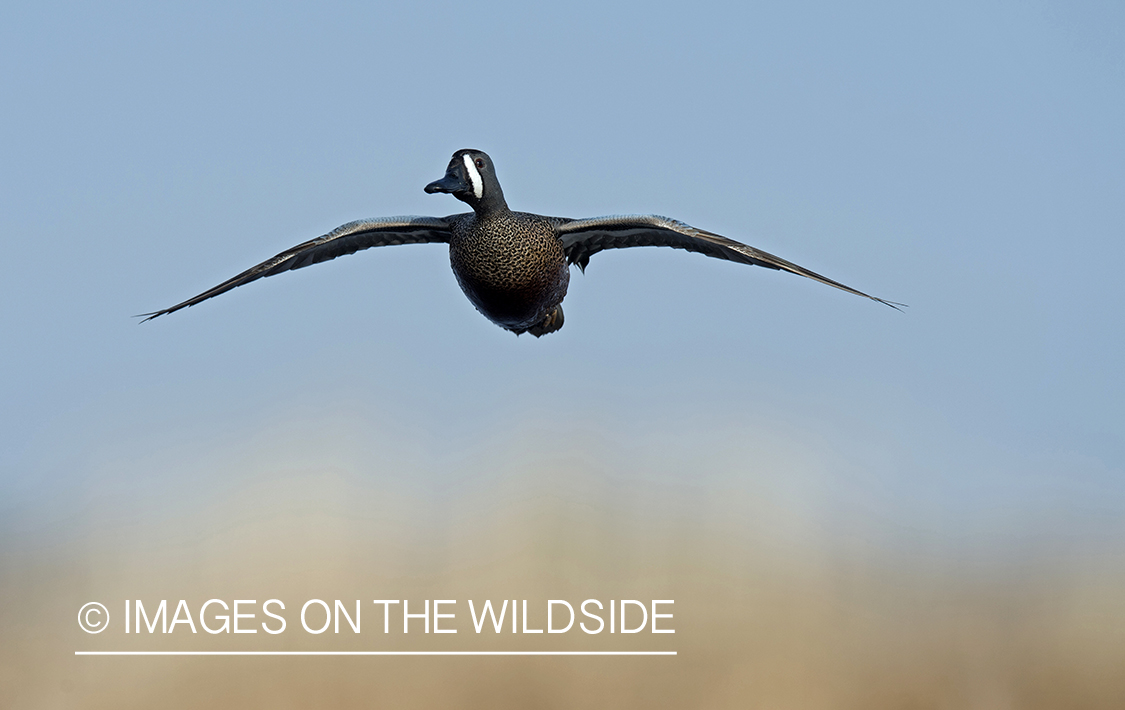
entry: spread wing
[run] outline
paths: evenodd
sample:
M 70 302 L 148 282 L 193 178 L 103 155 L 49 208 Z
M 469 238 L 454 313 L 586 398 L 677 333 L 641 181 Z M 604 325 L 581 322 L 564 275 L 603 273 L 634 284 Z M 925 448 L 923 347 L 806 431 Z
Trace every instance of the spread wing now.
M 186 301 L 165 309 L 145 314 L 143 322 L 196 304 L 258 279 L 318 263 L 373 247 L 417 243 L 448 243 L 450 238 L 448 218 L 410 216 L 355 221 L 342 225 L 329 233 L 291 248 Z
M 606 249 L 646 246 L 662 246 L 697 252 L 711 257 L 793 273 L 884 304 L 898 310 L 904 305 L 869 295 L 773 255 L 725 237 L 693 227 L 680 221 L 656 215 L 630 215 L 576 219 L 554 218 L 556 230 L 560 237 L 568 260 L 584 270 L 593 254 Z

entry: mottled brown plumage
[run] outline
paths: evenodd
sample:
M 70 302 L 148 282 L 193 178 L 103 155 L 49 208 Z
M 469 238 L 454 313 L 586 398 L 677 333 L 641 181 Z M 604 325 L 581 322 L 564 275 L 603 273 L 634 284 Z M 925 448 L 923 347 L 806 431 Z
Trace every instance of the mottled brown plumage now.
M 545 323 L 560 307 L 569 283 L 569 266 L 560 241 L 551 222 L 543 217 L 526 213 L 506 211 L 482 217 L 472 212 L 450 218 L 450 260 L 452 269 L 464 293 L 479 311 L 495 323 L 518 334 L 534 329 L 537 336 L 557 330 L 561 323 Z

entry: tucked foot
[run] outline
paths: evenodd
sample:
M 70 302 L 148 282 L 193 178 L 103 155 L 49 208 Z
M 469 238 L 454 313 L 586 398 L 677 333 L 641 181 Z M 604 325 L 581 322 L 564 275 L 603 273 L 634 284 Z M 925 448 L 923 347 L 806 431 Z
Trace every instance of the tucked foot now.
M 544 335 L 561 329 L 564 323 L 564 317 L 561 305 L 559 305 L 543 320 L 526 331 L 538 338 Z

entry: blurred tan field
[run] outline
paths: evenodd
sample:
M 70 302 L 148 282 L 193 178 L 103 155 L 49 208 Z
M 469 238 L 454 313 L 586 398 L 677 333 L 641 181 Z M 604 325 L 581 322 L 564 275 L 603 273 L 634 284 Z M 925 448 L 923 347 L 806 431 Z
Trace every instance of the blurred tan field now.
M 177 471 L 186 451 L 171 445 L 127 459 L 109 449 L 93 456 L 94 481 L 79 517 L 30 540 L 7 540 L 0 573 L 0 706 L 7 708 L 381 708 L 1125 708 L 1125 560 L 1111 544 L 1082 555 L 1037 547 L 1019 557 L 919 545 L 909 550 L 879 543 L 854 525 L 822 526 L 823 510 L 800 508 L 815 499 L 822 455 L 789 448 L 778 432 L 742 432 L 726 450 L 704 441 L 710 456 L 701 464 L 696 443 L 648 454 L 642 442 L 633 447 L 593 442 L 579 450 L 529 424 L 514 443 L 484 442 L 454 469 L 404 443 L 352 435 L 337 421 L 297 438 L 282 423 Z M 453 635 L 384 633 L 376 598 L 411 599 L 413 612 L 426 599 L 528 599 L 533 610 L 551 599 L 674 599 L 673 635 L 475 634 L 460 605 Z M 279 636 L 192 633 L 182 626 L 171 634 L 123 634 L 120 604 L 125 599 L 188 601 L 193 614 L 206 599 L 284 599 L 288 629 Z M 675 650 L 673 657 L 74 657 L 76 650 Z M 309 636 L 299 628 L 296 605 L 309 598 L 363 600 L 363 632 Z M 86 635 L 75 624 L 77 609 L 90 599 L 105 602 L 114 617 L 106 634 Z M 690 464 L 697 470 L 675 478 L 668 473 Z

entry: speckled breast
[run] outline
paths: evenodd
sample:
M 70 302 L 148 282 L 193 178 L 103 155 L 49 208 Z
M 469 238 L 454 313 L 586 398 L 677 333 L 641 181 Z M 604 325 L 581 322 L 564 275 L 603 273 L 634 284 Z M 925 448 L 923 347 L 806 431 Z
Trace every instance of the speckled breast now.
M 522 331 L 540 322 L 564 299 L 569 281 L 569 271 L 560 241 L 547 221 L 535 215 L 511 212 L 483 219 L 469 213 L 451 225 L 450 256 L 451 266 L 464 293 L 480 312 L 496 324 L 511 330 Z

